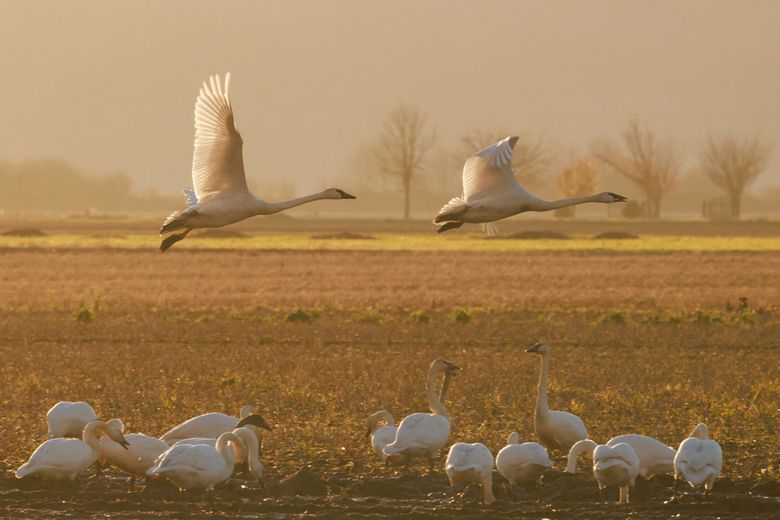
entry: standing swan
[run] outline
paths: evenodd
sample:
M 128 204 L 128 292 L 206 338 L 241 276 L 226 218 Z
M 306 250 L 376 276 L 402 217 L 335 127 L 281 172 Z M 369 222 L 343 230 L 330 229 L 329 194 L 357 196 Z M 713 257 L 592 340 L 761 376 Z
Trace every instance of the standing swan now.
M 189 419 L 171 429 L 160 437 L 164 441 L 171 445 L 180 440 L 198 437 L 213 438 L 217 438 L 223 433 L 231 431 L 236 427 L 240 420 L 256 412 L 252 405 L 246 405 L 241 408 L 239 418 L 220 413 L 215 412 L 203 414 Z
M 184 190 L 188 208 L 173 213 L 165 221 L 160 231 L 161 235 L 167 235 L 162 241 L 160 248 L 163 252 L 182 239 L 194 228 L 220 227 L 257 215 L 269 215 L 310 202 L 323 199 L 352 199 L 356 198 L 335 187 L 319 193 L 279 203 L 269 203 L 254 197 L 247 187 L 242 152 L 243 142 L 234 122 L 234 117 L 229 95 L 230 73 L 226 73 L 224 85 L 218 76 L 211 76 L 201 89 L 195 104 L 195 136 L 192 169 L 193 189 Z
M 437 377 L 440 373 L 444 373 L 445 377 L 441 394 L 445 394 L 449 384 L 449 378 L 456 374 L 460 368 L 442 359 L 437 359 L 430 365 L 427 381 L 428 402 L 432 413 L 414 413 L 404 418 L 399 425 L 396 435 L 395 440 L 384 448 L 384 453 L 390 457 L 402 454 L 410 458 L 425 456 L 429 459 L 429 468 L 433 471 L 434 459 L 445 444 L 449 436 L 451 427 L 447 410 L 436 393 L 435 385 Z
M 73 480 L 81 473 L 98 460 L 101 453 L 98 435 L 106 435 L 124 447 L 129 446 L 121 432 L 101 421 L 92 421 L 83 429 L 82 440 L 65 438 L 49 439 L 37 447 L 27 462 L 18 468 L 15 473 L 16 478 L 22 478 L 32 475 L 37 475 L 52 480 Z
M 489 505 L 495 502 L 492 486 L 493 457 L 489 449 L 482 443 L 456 443 L 451 446 L 445 464 L 445 471 L 454 492 L 456 486 L 465 484 L 478 483 L 482 486 L 483 494 L 483 504 Z
M 91 422 L 97 420 L 96 414 L 93 408 L 88 403 L 82 402 L 76 402 L 62 401 L 57 403 L 48 410 L 46 417 L 49 438 L 75 437 L 80 438 L 86 425 Z
M 151 477 L 162 476 L 168 479 L 181 490 L 192 489 L 202 489 L 211 490 L 217 485 L 227 480 L 232 475 L 235 463 L 233 452 L 228 443 L 242 443 L 241 439 L 232 432 L 227 432 L 220 435 L 216 442 L 215 446 L 201 445 L 180 445 L 172 447 L 161 455 L 152 467 L 147 470 L 146 474 Z
M 518 432 L 511 432 L 508 438 L 508 444 L 497 453 L 496 460 L 496 469 L 508 481 L 510 489 L 518 483 L 531 483 L 538 482 L 545 470 L 551 467 L 553 463 L 544 447 L 536 442 L 519 443 L 519 436 Z
M 527 211 L 547 211 L 589 202 L 610 203 L 627 201 L 625 197 L 609 192 L 605 192 L 590 196 L 550 201 L 545 201 L 534 196 L 517 183 L 511 166 L 513 149 L 519 137 L 510 136 L 469 157 L 464 164 L 462 176 L 463 182 L 463 191 L 461 197 L 452 198 L 439 212 L 433 220 L 434 224 L 442 224 L 438 229 L 439 233 L 460 227 L 465 223 L 489 223 Z M 486 228 L 492 235 L 495 228 L 491 224 Z
M 395 464 L 404 463 L 406 458 L 401 454 L 390 457 L 384 453 L 384 448 L 395 440 L 397 429 L 393 416 L 387 410 L 381 410 L 376 412 L 368 417 L 368 426 L 367 435 L 370 439 L 371 445 L 373 450 L 386 466 L 391 463 Z
M 722 468 L 722 450 L 717 442 L 709 438 L 708 428 L 705 424 L 699 423 L 688 437 L 682 441 L 674 458 L 675 486 L 679 477 L 685 479 L 691 486 L 695 488 L 703 485 L 705 494 L 710 492 Z
M 556 449 L 568 453 L 573 444 L 588 437 L 584 424 L 578 416 L 564 411 L 551 411 L 548 406 L 547 391 L 549 360 L 549 347 L 543 343 L 537 343 L 525 351 L 541 355 L 541 366 L 534 422 L 535 433 L 548 450 Z
M 674 471 L 674 458 L 677 451 L 657 439 L 648 436 L 637 434 L 624 434 L 612 438 L 605 444 L 611 447 L 620 443 L 625 443 L 631 446 L 639 459 L 640 465 L 639 476 L 645 479 L 657 474 L 670 473 Z M 593 450 L 596 445 L 589 439 L 577 442 L 573 445 L 568 454 L 566 472 L 574 474 L 576 470 L 577 457 L 584 451 Z

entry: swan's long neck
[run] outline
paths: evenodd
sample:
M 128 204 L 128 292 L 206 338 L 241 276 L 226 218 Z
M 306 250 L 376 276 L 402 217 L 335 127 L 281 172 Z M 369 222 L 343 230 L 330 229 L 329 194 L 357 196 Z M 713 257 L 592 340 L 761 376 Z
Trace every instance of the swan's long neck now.
M 532 205 L 531 210 L 536 211 L 548 211 L 580 204 L 594 202 L 603 202 L 597 195 L 590 195 L 592 196 L 579 197 L 555 200 L 551 201 L 540 200 Z
M 264 215 L 272 214 L 305 204 L 311 202 L 327 198 L 326 191 L 277 203 L 272 203 L 264 202 L 259 205 L 257 210 L 257 214 Z
M 429 406 L 431 410 L 434 414 L 442 415 L 446 417 L 448 416 L 447 410 L 437 395 L 435 386 L 436 380 L 439 370 L 433 369 L 429 371 L 427 383 L 427 387 Z M 442 390 L 446 394 L 447 378 L 445 374 L 445 382 Z
M 215 448 L 217 452 L 221 454 L 225 461 L 226 467 L 230 468 L 232 473 L 232 469 L 235 465 L 235 458 L 232 449 L 229 449 L 228 444 L 230 442 L 243 442 L 234 434 L 229 432 L 221 435 L 217 440 Z
M 548 380 L 549 358 L 548 354 L 541 354 L 541 366 L 538 387 L 537 400 L 535 413 L 537 417 L 545 417 L 549 414 L 549 410 L 547 397 L 548 389 L 547 391 Z
M 243 439 L 248 451 L 247 462 L 251 473 L 256 476 L 262 476 L 263 466 L 259 458 L 260 456 L 260 439 L 259 435 L 255 435 L 252 431 L 247 429 Z
M 84 429 L 82 433 L 82 441 L 89 446 L 96 454 L 100 454 L 101 452 L 99 440 L 97 434 L 100 431 L 105 431 L 105 425 L 99 422 L 90 422 Z
M 440 390 L 438 399 L 442 403 L 444 403 L 447 395 L 452 378 L 452 376 L 449 372 L 445 372 L 444 378 L 441 390 Z
M 593 452 L 597 445 L 593 440 L 585 439 L 577 442 L 572 446 L 568 454 L 565 472 L 574 474 L 576 471 L 577 460 L 580 454 L 585 451 Z

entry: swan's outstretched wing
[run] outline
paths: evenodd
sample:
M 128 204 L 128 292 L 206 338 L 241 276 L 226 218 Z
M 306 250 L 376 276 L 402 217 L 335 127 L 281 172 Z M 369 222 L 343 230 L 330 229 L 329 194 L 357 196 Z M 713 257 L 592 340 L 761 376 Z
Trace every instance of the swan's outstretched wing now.
M 511 167 L 513 147 L 518 140 L 518 136 L 510 136 L 495 144 L 488 147 L 472 156 L 465 162 L 463 172 L 463 191 L 466 204 L 467 203 L 485 196 L 513 190 L 518 186 Z
M 242 152 L 243 140 L 235 127 L 233 113 L 229 97 L 230 74 L 227 73 L 223 86 L 219 76 L 211 76 L 208 82 L 204 82 L 195 104 L 195 135 L 192 174 L 194 190 L 198 200 L 202 204 L 213 198 L 232 193 L 248 191 L 245 176 Z

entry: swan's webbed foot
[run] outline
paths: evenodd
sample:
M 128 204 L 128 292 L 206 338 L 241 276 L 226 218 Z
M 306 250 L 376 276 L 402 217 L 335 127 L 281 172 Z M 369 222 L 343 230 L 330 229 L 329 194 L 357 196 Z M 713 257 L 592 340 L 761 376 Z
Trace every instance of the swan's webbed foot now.
M 175 233 L 170 235 L 162 240 L 160 247 L 160 251 L 164 252 L 167 250 L 177 242 L 183 240 L 191 230 L 191 228 L 187 228 L 184 232 L 180 233 Z
M 452 222 L 447 222 L 444 224 L 438 227 L 437 232 L 438 233 L 442 233 L 449 230 L 454 229 L 461 227 L 464 223 L 462 222 L 458 222 L 450 221 Z

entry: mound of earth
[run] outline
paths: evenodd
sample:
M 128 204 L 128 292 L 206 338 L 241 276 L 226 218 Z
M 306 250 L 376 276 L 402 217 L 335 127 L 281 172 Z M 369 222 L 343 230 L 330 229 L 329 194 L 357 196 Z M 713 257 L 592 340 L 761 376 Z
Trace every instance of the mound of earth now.
M 238 239 L 249 238 L 249 236 L 243 233 L 236 231 L 228 229 L 207 229 L 191 236 L 195 238 L 207 238 L 230 239 Z
M 44 237 L 48 235 L 41 230 L 37 228 L 14 228 L 1 233 L 3 236 L 20 237 Z
M 630 233 L 619 231 L 611 231 L 607 232 L 604 232 L 594 236 L 593 239 L 601 240 L 602 239 L 620 240 L 625 239 L 638 239 L 638 236 Z
M 548 230 L 528 230 L 530 231 L 525 231 L 503 236 L 500 235 L 492 237 L 485 237 L 489 239 L 510 239 L 531 240 L 552 239 L 556 240 L 565 239 L 569 239 L 570 237 L 562 233 Z
M 358 233 L 348 232 L 338 232 L 340 233 L 327 234 L 315 235 L 311 237 L 312 239 L 327 240 L 371 240 L 376 238 L 370 235 L 366 235 Z

